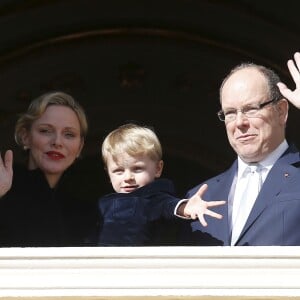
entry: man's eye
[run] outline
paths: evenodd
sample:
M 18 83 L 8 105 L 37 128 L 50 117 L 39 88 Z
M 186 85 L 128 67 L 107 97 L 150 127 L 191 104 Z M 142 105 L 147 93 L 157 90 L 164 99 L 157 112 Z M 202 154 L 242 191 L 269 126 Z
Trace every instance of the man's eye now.
M 224 114 L 226 116 L 236 115 L 237 111 L 236 113 L 236 110 L 227 110 L 229 111 L 225 111 Z
M 255 114 L 259 109 L 258 107 L 254 106 L 248 106 L 250 107 L 244 107 L 243 112 L 243 113 L 248 114 Z

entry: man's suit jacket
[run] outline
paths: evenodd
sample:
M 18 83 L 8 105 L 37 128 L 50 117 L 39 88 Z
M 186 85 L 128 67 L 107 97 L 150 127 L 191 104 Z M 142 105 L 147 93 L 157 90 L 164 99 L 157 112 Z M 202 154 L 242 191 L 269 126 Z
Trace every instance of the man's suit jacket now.
M 300 245 L 300 155 L 298 149 L 292 145 L 286 151 L 277 161 L 270 171 L 262 187 L 250 214 L 238 240 L 235 245 L 238 246 L 267 246 L 276 245 L 287 246 Z M 223 219 L 219 220 L 211 217 L 205 217 L 208 223 L 208 227 L 203 227 L 198 220 L 186 223 L 182 222 L 182 228 L 179 240 L 179 244 L 188 245 L 230 245 L 230 221 L 228 217 L 228 204 L 212 209 L 223 215 Z M 237 169 L 237 159 L 228 170 L 221 174 L 205 182 L 208 184 L 208 189 L 202 198 L 207 201 L 218 200 L 224 200 L 228 201 L 228 197 L 234 176 Z M 189 191 L 186 198 L 190 198 L 199 188 L 202 183 Z

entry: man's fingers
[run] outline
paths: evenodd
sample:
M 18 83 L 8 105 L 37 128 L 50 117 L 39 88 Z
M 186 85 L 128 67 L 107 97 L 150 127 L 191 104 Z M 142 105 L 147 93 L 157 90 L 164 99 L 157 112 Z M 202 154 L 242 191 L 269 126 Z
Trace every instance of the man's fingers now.
M 294 81 L 295 82 L 297 87 L 299 86 L 300 76 L 299 70 L 298 69 L 295 64 L 293 60 L 289 60 L 287 64 L 288 66 L 289 71 Z
M 294 58 L 298 69 L 300 69 L 300 52 L 296 52 L 294 55 Z
M 278 82 L 277 85 L 279 89 L 281 92 L 286 92 L 284 91 L 289 90 L 287 86 L 285 86 L 287 85 L 282 82 Z
M 284 83 L 280 82 L 278 82 L 277 85 L 282 95 L 287 98 L 290 99 L 292 98 L 293 93 Z

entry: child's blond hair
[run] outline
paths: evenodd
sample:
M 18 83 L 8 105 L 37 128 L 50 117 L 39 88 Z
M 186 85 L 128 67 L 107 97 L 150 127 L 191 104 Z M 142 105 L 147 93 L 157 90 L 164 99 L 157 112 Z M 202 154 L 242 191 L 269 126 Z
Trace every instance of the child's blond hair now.
M 131 156 L 144 155 L 148 156 L 151 160 L 156 161 L 160 161 L 162 158 L 162 148 L 159 140 L 157 136 L 153 130 L 145 126 L 141 126 L 133 123 L 129 123 L 121 126 L 109 133 L 104 140 L 102 146 L 102 158 L 105 166 L 107 166 L 108 153 L 112 156 L 113 160 L 117 161 L 119 156 L 125 153 Z

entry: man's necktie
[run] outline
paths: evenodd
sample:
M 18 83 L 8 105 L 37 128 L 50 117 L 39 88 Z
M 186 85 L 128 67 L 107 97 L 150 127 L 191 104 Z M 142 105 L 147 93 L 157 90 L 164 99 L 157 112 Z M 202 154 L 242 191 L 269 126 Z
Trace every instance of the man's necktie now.
M 262 183 L 262 178 L 261 173 L 262 167 L 258 164 L 248 166 L 245 170 L 243 175 L 237 185 L 235 194 L 232 215 L 232 226 L 231 245 L 234 245 L 239 237 L 242 230 L 247 220 L 261 187 Z

